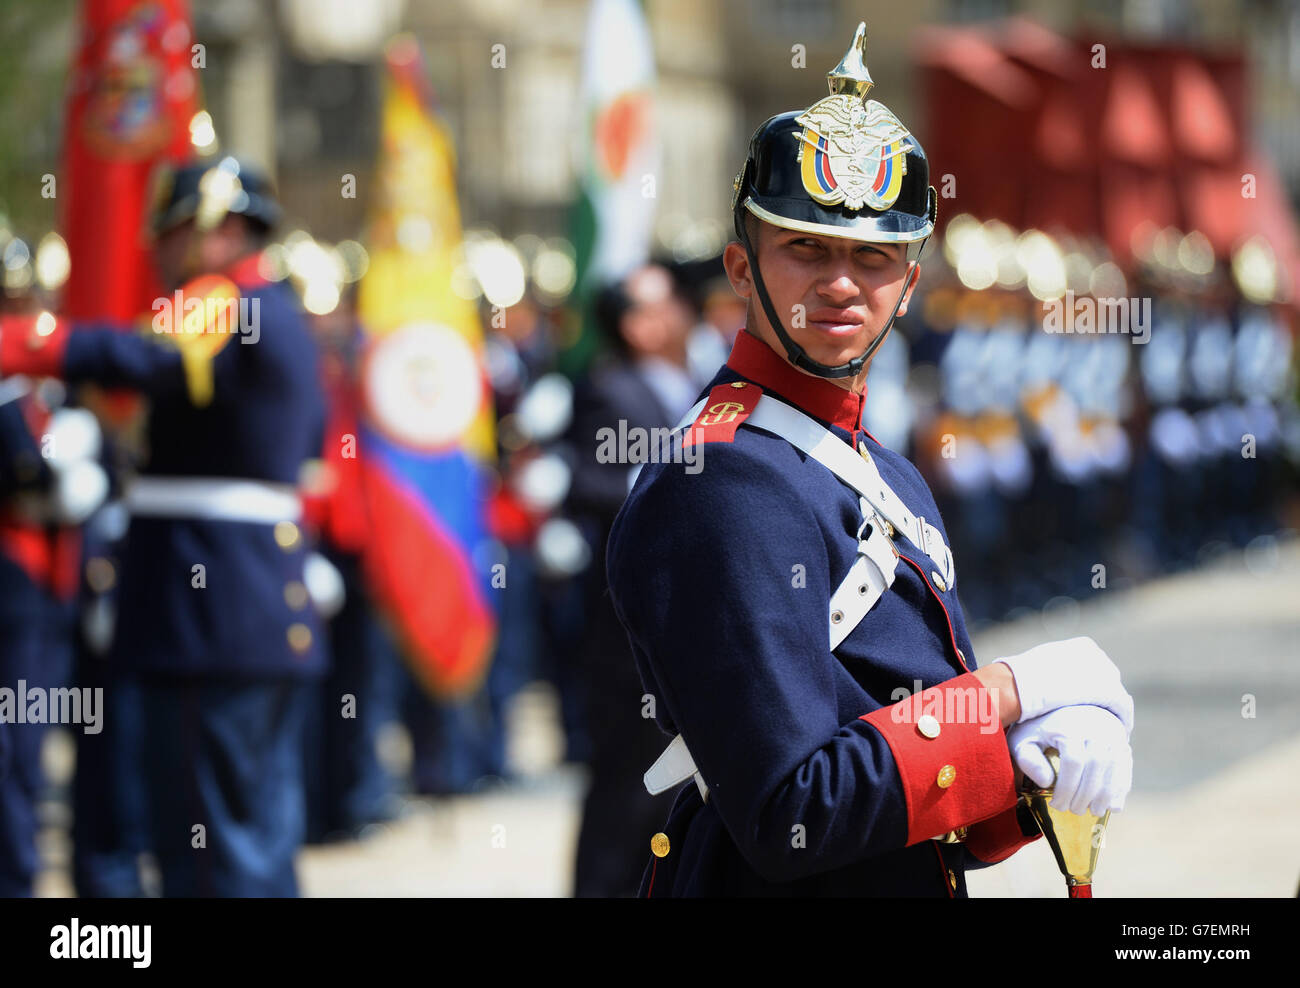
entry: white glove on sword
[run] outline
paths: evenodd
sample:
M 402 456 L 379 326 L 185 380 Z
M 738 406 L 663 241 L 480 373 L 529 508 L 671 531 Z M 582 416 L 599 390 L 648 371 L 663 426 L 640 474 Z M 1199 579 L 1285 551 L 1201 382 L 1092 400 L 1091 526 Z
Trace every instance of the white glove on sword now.
M 1088 812 L 1100 817 L 1108 811 L 1121 811 L 1132 784 L 1132 754 L 1125 725 L 1107 709 L 1090 704 L 1058 708 L 1038 717 L 1017 723 L 1008 730 L 1008 745 L 1016 765 L 1039 787 L 1054 786 L 1052 807 L 1076 814 Z M 1055 774 L 1044 752 L 1048 748 L 1056 748 L 1059 754 L 1059 777 Z
M 1072 639 L 1042 644 L 1018 655 L 995 659 L 1009 666 L 1013 674 L 1021 706 L 1020 724 L 1059 708 L 1080 705 L 1090 705 L 1106 708 L 1123 724 L 1126 737 L 1131 733 L 1134 714 L 1133 700 L 1121 683 L 1119 670 L 1095 641 L 1087 637 L 1077 637 Z

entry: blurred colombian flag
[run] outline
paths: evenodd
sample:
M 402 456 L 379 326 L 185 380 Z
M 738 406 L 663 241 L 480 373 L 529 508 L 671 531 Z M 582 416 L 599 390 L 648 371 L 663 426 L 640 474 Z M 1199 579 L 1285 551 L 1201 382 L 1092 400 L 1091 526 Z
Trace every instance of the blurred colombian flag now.
M 486 539 L 487 471 L 495 455 L 491 393 L 482 364 L 482 330 L 475 305 L 452 291 L 453 276 L 462 242 L 451 138 L 436 113 L 422 55 L 414 39 L 404 35 L 390 43 L 374 206 L 368 234 L 369 268 L 359 287 L 358 314 L 368 336 L 361 368 L 364 413 L 358 437 L 362 482 L 373 532 L 365 554 L 366 573 L 381 607 L 388 613 L 416 673 L 435 694 L 446 696 L 473 690 L 484 676 L 495 640 L 495 616 L 487 600 L 486 568 L 474 559 Z

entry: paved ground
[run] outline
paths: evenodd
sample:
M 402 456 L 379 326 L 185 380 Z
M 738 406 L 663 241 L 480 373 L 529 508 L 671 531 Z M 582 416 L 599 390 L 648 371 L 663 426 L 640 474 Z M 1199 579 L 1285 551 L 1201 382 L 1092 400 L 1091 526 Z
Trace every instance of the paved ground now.
M 1232 553 L 1195 572 L 1162 579 L 1131 591 L 1101 591 L 1081 605 L 1066 602 L 977 636 L 975 645 L 982 662 L 1054 638 L 1089 633 L 1115 658 L 1136 701 L 1134 791 L 1124 812 L 1113 817 L 1096 878 L 1098 896 L 1294 896 L 1300 881 L 1296 820 L 1300 802 L 1300 611 L 1300 541 L 1280 545 L 1262 541 L 1245 553 Z M 555 764 L 558 745 L 553 696 L 539 685 L 522 693 L 512 713 L 512 757 L 523 781 L 474 796 L 410 802 L 407 815 L 361 842 L 307 849 L 299 860 L 305 893 L 317 896 L 567 896 L 584 778 L 581 768 Z M 1041 841 L 1003 864 L 970 876 L 973 896 L 1064 895 L 1064 886 L 1049 852 Z M 39 886 L 42 894 L 67 894 L 66 844 L 57 807 L 50 807 L 51 826 L 43 836 L 48 867 Z M 53 770 L 66 772 L 66 757 L 55 743 L 51 756 Z

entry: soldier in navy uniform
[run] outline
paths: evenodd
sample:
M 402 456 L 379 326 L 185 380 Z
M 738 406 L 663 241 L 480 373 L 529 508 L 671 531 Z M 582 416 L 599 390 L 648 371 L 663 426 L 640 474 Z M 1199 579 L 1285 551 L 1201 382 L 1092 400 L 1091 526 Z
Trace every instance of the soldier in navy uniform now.
M 39 783 L 39 736 L 29 740 L 23 735 L 37 733 L 32 725 L 14 725 L 0 717 L 0 896 L 31 896 L 37 864 L 35 840 L 36 828 L 35 801 Z M 0 686 L 15 689 L 18 678 L 30 673 L 26 660 L 29 652 L 39 652 L 40 636 L 32 634 L 31 602 L 42 600 L 37 584 L 11 552 L 0 552 Z M 0 525 L 13 524 L 9 519 L 13 497 L 20 492 L 44 486 L 50 476 L 18 402 L 25 392 L 6 380 L 0 383 Z M 36 649 L 27 648 L 27 642 L 35 638 Z
M 39 863 L 37 851 L 38 805 L 46 786 L 40 755 L 48 723 L 54 722 L 53 697 L 44 714 L 31 721 L 24 714 L 33 712 L 26 691 L 85 685 L 70 684 L 71 644 L 81 538 L 78 526 L 97 508 L 107 490 L 107 476 L 94 460 L 99 441 L 99 430 L 90 412 L 67 406 L 67 389 L 59 382 L 16 376 L 0 379 L 0 688 L 12 692 L 12 707 L 0 699 L 0 897 L 33 895 Z M 36 294 L 22 289 L 0 298 L 0 309 L 13 313 L 39 311 Z M 81 707 L 82 725 L 70 725 L 78 742 L 87 735 L 82 729 L 93 718 L 102 731 L 103 710 Z
M 643 461 L 611 463 L 599 455 L 596 438 L 603 429 L 651 435 L 670 426 L 691 405 L 699 385 L 688 373 L 688 338 L 692 325 L 692 310 L 668 269 L 649 264 L 599 292 L 596 305 L 597 319 L 610 351 L 575 388 L 575 410 L 569 438 L 578 455 L 567 508 L 599 560 L 603 558 L 609 530 Z M 580 578 L 584 605 L 584 629 L 573 658 L 585 704 L 584 724 L 592 742 L 590 787 L 585 798 L 575 858 L 574 894 L 578 897 L 620 897 L 636 894 L 641 866 L 628 850 L 643 846 L 644 831 L 662 816 L 661 807 L 640 785 L 638 768 L 654 758 L 659 732 L 638 713 L 643 710 L 642 694 L 621 625 L 610 606 L 602 567 L 597 560 Z
M 17 709 L 27 702 L 19 687 L 46 689 L 64 685 L 69 613 L 65 602 L 76 576 L 75 534 L 74 530 L 51 524 L 46 510 L 56 479 L 41 451 L 33 425 L 48 419 L 26 380 L 0 380 L 0 688 L 14 691 L 15 705 L 0 715 L 0 897 L 32 896 L 37 869 L 37 804 L 45 784 L 39 755 L 47 724 L 26 722 Z
M 1038 834 L 1017 801 L 1016 765 L 1041 786 L 1055 779 L 1045 749 L 1062 752 L 1053 804 L 1074 812 L 1120 809 L 1131 781 L 1132 703 L 1113 664 L 1090 638 L 1046 644 L 977 669 L 956 592 L 953 559 L 932 496 L 913 464 L 874 440 L 861 420 L 867 370 L 895 315 L 904 311 L 920 267 L 914 257 L 934 228 L 936 198 L 921 145 L 882 104 L 866 101 L 865 26 L 860 24 L 852 49 L 829 75 L 831 94 L 804 112 L 779 114 L 758 127 L 735 187 L 735 242 L 723 256 L 730 281 L 749 302 L 746 327 L 704 398 L 683 418 L 683 443 L 702 457 L 645 466 L 613 528 L 606 558 L 611 595 L 661 727 L 675 738 L 644 778 L 652 793 L 681 784 L 663 832 L 653 835 L 641 892 L 646 895 L 788 895 L 965 896 L 965 871 L 1002 860 Z
M 304 828 L 301 733 L 309 685 L 326 667 L 322 636 L 304 581 L 305 540 L 300 530 L 299 469 L 321 449 L 323 410 L 315 345 L 290 287 L 266 281 L 258 256 L 279 212 L 266 177 L 232 157 L 214 165 L 192 164 L 175 170 L 155 211 L 156 256 L 169 292 L 198 275 L 221 275 L 226 281 L 207 280 L 205 291 L 239 298 L 239 318 L 219 333 L 156 332 L 178 328 L 183 313 L 142 333 L 116 326 L 69 325 L 50 316 L 6 320 L 0 327 L 0 373 L 36 373 L 139 389 L 149 397 L 148 461 L 125 495 L 131 518 L 121 569 L 119 613 L 111 661 L 137 674 L 142 685 L 144 770 L 150 805 L 150 834 L 166 896 L 290 896 L 298 893 L 293 862 Z
M 78 898 L 135 898 L 148 893 L 140 867 L 140 854 L 149 851 L 146 794 L 140 768 L 142 756 L 139 686 L 114 663 L 111 656 L 121 550 L 128 518 L 120 500 L 111 500 L 82 526 L 82 561 L 77 625 L 73 631 L 74 684 L 80 688 L 103 689 L 102 722 L 94 735 L 76 730 L 75 775 L 72 788 L 72 876 Z M 112 468 L 117 450 L 100 457 L 105 467 Z

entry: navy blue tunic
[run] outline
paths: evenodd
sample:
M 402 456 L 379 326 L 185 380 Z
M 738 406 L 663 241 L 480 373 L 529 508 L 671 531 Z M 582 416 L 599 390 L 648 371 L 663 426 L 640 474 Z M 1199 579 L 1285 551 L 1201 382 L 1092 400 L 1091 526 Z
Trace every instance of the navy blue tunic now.
M 710 792 L 706 803 L 693 783 L 682 786 L 665 827 L 671 851 L 648 864 L 642 892 L 658 895 L 964 895 L 964 870 L 1007 856 L 1025 841 L 1017 814 L 1006 737 L 997 723 L 944 723 L 939 738 L 921 738 L 914 725 L 890 716 L 919 680 L 922 690 L 943 684 L 976 687 L 972 649 L 958 600 L 923 551 L 899 534 L 896 581 L 834 653 L 829 649 L 829 599 L 854 561 L 862 516 L 857 495 L 824 466 L 773 434 L 742 425 L 733 435 L 695 447 L 701 462 L 647 464 L 613 526 L 607 557 L 609 586 L 659 723 L 668 734 L 682 733 Z M 856 448 L 864 439 L 882 477 L 910 509 L 943 530 L 932 495 L 913 464 L 879 444 L 861 426 L 862 397 L 796 370 L 755 337 L 742 331 L 729 361 L 710 388 L 746 380 L 814 417 Z M 981 821 L 964 843 L 941 844 L 929 838 Z M 936 764 L 956 772 L 948 785 L 936 784 Z
M 212 359 L 213 391 L 211 403 L 199 407 L 190 398 L 179 350 L 163 336 L 125 332 L 117 327 L 76 326 L 68 335 L 60 372 L 65 379 L 138 389 L 149 396 L 148 457 L 142 476 L 248 479 L 296 486 L 303 461 L 319 456 L 324 418 L 317 349 L 291 287 L 250 278 L 241 284 L 248 314 L 257 313 L 256 333 L 244 325 Z M 319 621 L 313 606 L 287 585 L 302 583 L 307 543 L 303 535 L 282 546 L 271 524 L 242 521 L 133 517 L 125 547 L 114 658 L 127 668 L 154 675 L 243 679 L 318 676 L 326 666 Z M 204 565 L 204 588 L 194 587 L 193 566 Z M 304 625 L 310 637 L 298 632 L 291 643 L 289 628 Z

